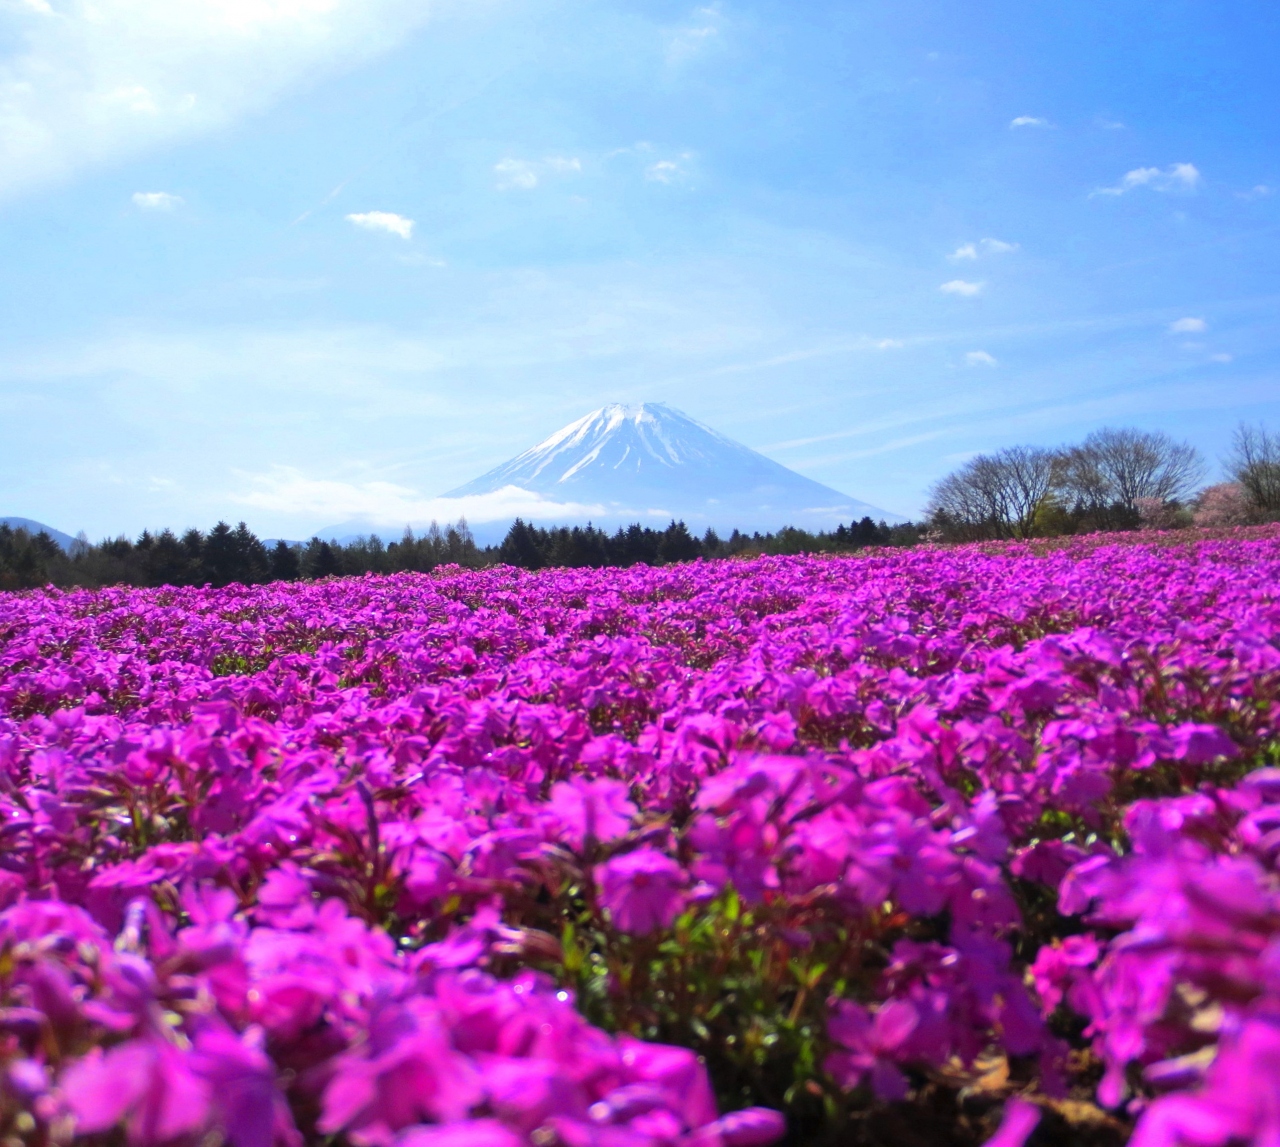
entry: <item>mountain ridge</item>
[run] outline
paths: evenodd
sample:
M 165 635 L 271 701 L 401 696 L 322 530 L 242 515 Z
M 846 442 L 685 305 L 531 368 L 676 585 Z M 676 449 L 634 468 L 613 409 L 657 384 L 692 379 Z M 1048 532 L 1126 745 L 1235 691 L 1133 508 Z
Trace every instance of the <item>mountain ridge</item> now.
M 40 522 L 22 517 L 12 516 L 8 517 L 0 517 L 0 524 L 7 525 L 13 530 L 22 529 L 33 535 L 37 534 L 42 531 L 46 533 L 65 551 L 69 550 L 74 541 L 72 536 Z

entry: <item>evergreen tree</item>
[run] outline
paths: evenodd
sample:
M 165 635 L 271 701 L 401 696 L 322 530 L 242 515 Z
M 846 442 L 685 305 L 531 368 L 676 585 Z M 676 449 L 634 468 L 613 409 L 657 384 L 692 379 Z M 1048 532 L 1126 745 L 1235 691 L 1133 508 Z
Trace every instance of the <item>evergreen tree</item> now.
M 270 553 L 269 575 L 272 581 L 296 581 L 300 576 L 301 569 L 298 549 L 289 545 L 285 540 L 278 540 Z
M 266 547 L 248 528 L 245 522 L 241 521 L 234 532 L 233 538 L 236 561 L 236 580 L 246 585 L 263 583 L 269 576 L 269 560 Z
M 521 518 L 517 517 L 508 532 L 499 549 L 499 560 L 505 564 L 532 570 L 542 568 L 544 559 L 536 529 L 525 523 Z
M 207 579 L 203 564 L 204 536 L 198 529 L 191 528 L 184 533 L 180 542 L 188 570 L 190 580 L 183 584 L 198 585 L 204 584 Z
M 144 563 L 146 583 L 153 586 L 172 585 L 178 586 L 192 584 L 196 577 L 187 550 L 171 530 L 166 529 L 154 538 L 153 544 L 146 549 Z
M 317 579 L 342 574 L 341 561 L 333 545 L 314 536 L 308 543 L 301 556 L 301 571 L 304 578 Z
M 668 563 L 694 560 L 701 555 L 701 548 L 698 541 L 691 535 L 684 522 L 673 520 L 660 538 L 657 549 L 657 558 L 663 563 Z
M 231 527 L 224 521 L 219 521 L 209 533 L 204 542 L 202 557 L 202 571 L 204 580 L 216 587 L 223 587 L 237 579 L 240 564 L 236 541 Z

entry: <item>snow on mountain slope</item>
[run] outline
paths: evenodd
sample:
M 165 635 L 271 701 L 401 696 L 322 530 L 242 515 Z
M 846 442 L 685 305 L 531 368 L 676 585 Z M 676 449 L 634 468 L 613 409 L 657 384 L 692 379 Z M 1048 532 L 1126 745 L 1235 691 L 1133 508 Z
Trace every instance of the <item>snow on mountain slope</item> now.
M 469 499 L 513 488 L 529 491 L 552 502 L 603 506 L 607 512 L 593 515 L 597 524 L 682 518 L 692 527 L 755 530 L 791 525 L 818 528 L 869 516 L 897 522 L 898 517 L 798 474 L 662 403 L 610 404 L 566 426 L 526 452 L 469 483 L 448 492 L 444 499 Z

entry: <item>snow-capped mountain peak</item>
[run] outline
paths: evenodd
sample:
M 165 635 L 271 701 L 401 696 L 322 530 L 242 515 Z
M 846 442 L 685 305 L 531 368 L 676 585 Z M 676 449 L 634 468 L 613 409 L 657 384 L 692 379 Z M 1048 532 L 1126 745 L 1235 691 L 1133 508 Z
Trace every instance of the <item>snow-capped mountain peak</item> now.
M 506 484 L 542 491 L 548 481 L 560 486 L 599 470 L 637 474 L 656 467 L 672 470 L 682 466 L 697 466 L 713 460 L 709 447 L 734 452 L 746 449 L 691 418 L 662 404 L 644 403 L 631 405 L 609 404 L 580 418 L 509 462 L 449 496 L 486 491 Z
M 595 521 L 629 521 L 671 517 L 682 518 L 692 527 L 775 529 L 785 525 L 826 526 L 864 516 L 897 520 L 892 515 L 796 473 L 663 403 L 608 404 L 563 427 L 535 446 L 470 483 L 449 492 L 446 499 L 489 494 L 514 487 L 558 503 L 590 504 L 608 510 Z

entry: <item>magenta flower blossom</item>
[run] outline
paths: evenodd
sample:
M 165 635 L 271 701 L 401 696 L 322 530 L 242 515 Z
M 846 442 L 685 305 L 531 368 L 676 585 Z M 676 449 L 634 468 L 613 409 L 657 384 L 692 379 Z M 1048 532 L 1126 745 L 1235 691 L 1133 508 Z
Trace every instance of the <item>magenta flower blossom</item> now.
M 407 1129 L 395 1140 L 395 1147 L 526 1147 L 527 1140 L 499 1121 L 490 1119 L 476 1119 L 435 1126 L 414 1126 Z
M 867 1079 L 880 1099 L 901 1099 L 907 1094 L 908 1082 L 896 1061 L 921 1021 L 917 1009 L 908 1001 L 892 1000 L 881 1006 L 874 1016 L 855 1001 L 839 1000 L 828 1021 L 831 1038 L 840 1048 L 829 1056 L 823 1066 L 842 1088 L 852 1088 Z
M 1015 1097 L 1006 1104 L 1003 1118 L 997 1133 L 985 1142 L 984 1147 L 1022 1147 L 1040 1122 L 1041 1114 L 1040 1109 L 1033 1104 Z
M 1085 1083 L 1077 1065 L 1100 1063 L 1099 1102 L 1135 1125 L 1135 1147 L 1263 1147 L 1280 1141 L 1276 1026 L 1280 1010 L 1280 770 L 1267 767 L 1280 735 L 1280 528 L 1198 532 L 781 558 L 620 570 L 457 570 L 282 585 L 0 594 L 0 1086 L 12 1125 L 42 1144 L 71 1134 L 147 1147 L 302 1147 L 301 1137 L 336 1136 L 359 1147 L 524 1147 L 550 1139 L 570 1147 L 757 1147 L 782 1135 L 782 1115 L 756 1108 L 720 1115 L 702 1058 L 737 1056 L 693 1021 L 775 1023 L 736 1011 L 766 997 L 813 1033 L 812 1054 L 850 1099 L 911 1103 L 911 1079 L 963 1080 L 994 1049 L 1014 1057 L 1019 1087 L 1050 1098 Z M 688 907 L 699 999 L 672 1007 L 671 927 Z M 587 1023 L 578 999 L 615 1016 L 655 1014 L 680 1047 L 648 1044 Z M 1026 1142 L 1038 1109 L 1009 1099 L 997 1147 Z M 720 993 L 713 968 L 730 965 L 749 991 Z M 823 1002 L 842 979 L 854 1000 Z M 775 1068 L 782 1043 L 756 1049 Z
M 349 1053 L 336 1064 L 336 1073 L 326 1089 L 320 1129 L 327 1134 L 343 1131 L 357 1144 L 384 1147 L 404 1128 L 430 1118 L 451 1121 L 463 1118 L 483 1095 L 479 1072 L 471 1062 L 455 1051 L 435 1009 L 425 1006 L 402 1008 L 393 1005 L 373 1016 L 370 1056 Z
M 63 1091 L 79 1132 L 89 1134 L 106 1131 L 123 1121 L 131 1147 L 155 1147 L 199 1130 L 208 1121 L 210 1096 L 207 1084 L 196 1076 L 187 1056 L 160 1038 L 146 1038 L 127 1042 L 104 1054 L 96 1050 L 72 1066 L 62 1077 Z
M 727 1114 L 699 1128 L 682 1140 L 682 1147 L 764 1147 L 775 1142 L 785 1134 L 787 1122 L 779 1112 L 763 1108 L 749 1108 Z
M 581 851 L 586 840 L 608 843 L 626 834 L 636 813 L 635 805 L 628 799 L 628 786 L 621 782 L 609 779 L 588 780 L 580 777 L 554 785 L 547 806 L 550 821 L 557 835 L 562 837 L 576 850 Z
M 601 903 L 609 912 L 614 925 L 621 931 L 635 935 L 646 935 L 657 929 L 669 926 L 681 910 L 686 879 L 681 867 L 668 856 L 654 849 L 646 847 L 619 856 L 596 868 L 595 873 Z

